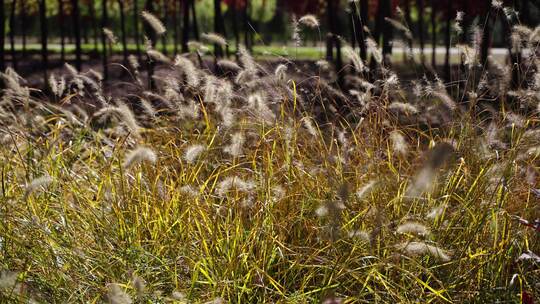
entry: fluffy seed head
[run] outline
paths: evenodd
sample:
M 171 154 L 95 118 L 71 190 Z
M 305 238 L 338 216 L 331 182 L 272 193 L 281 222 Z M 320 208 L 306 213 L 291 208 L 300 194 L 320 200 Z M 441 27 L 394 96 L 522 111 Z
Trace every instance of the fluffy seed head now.
M 444 250 L 438 247 L 421 242 L 413 241 L 414 242 L 409 242 L 398 245 L 398 249 L 402 250 L 406 254 L 412 256 L 429 255 L 443 262 L 450 261 L 450 257 L 448 253 Z
M 216 194 L 221 197 L 223 197 L 229 192 L 234 189 L 240 192 L 244 192 L 248 193 L 252 191 L 255 187 L 255 183 L 252 181 L 245 181 L 237 176 L 231 176 L 233 177 L 228 177 L 219 183 L 216 189 Z
M 146 282 L 142 278 L 138 276 L 134 276 L 132 282 L 132 284 L 139 297 L 143 296 L 145 292 L 146 286 Z
M 534 261 L 536 263 L 540 263 L 540 256 L 529 250 L 527 250 L 527 251 L 521 254 L 517 259 L 517 261 L 530 260 Z
M 314 124 L 313 119 L 309 117 L 305 116 L 302 120 L 304 126 L 310 135 L 314 136 L 314 137 L 318 136 L 318 131 Z
M 317 17 L 313 15 L 309 14 L 300 18 L 298 22 L 303 25 L 310 28 L 315 28 L 319 27 L 319 21 Z
M 217 64 L 221 69 L 234 72 L 237 72 L 241 70 L 241 67 L 235 62 L 230 60 L 224 59 L 217 61 Z
M 398 226 L 396 232 L 400 234 L 413 234 L 421 236 L 425 236 L 429 234 L 429 230 L 427 227 L 420 223 L 412 221 L 410 221 L 405 223 Z
M 450 158 L 453 154 L 455 148 L 451 145 L 443 142 L 439 144 L 429 151 L 425 164 L 415 177 L 412 183 L 408 188 L 405 195 L 412 197 L 416 197 L 426 191 L 431 190 L 435 183 L 439 168 L 443 166 Z
M 375 180 L 371 180 L 366 184 L 358 189 L 355 194 L 358 200 L 362 200 L 373 191 L 375 184 L 376 186 L 376 182 Z
M 222 36 L 218 34 L 214 33 L 203 33 L 201 36 L 201 38 L 205 41 L 209 43 L 218 45 L 222 47 L 224 47 L 228 44 L 227 43 L 226 39 Z
M 239 58 L 240 62 L 244 69 L 251 72 L 255 72 L 257 71 L 257 67 L 255 62 L 253 58 L 246 48 L 242 45 L 240 45 L 239 48 L 239 52 L 240 56 Z
M 298 47 L 302 44 L 302 40 L 300 34 L 300 29 L 298 20 L 294 17 L 293 16 L 292 23 L 292 39 L 294 42 L 296 47 Z
M 328 61 L 324 60 L 318 60 L 316 63 L 316 64 L 320 69 L 324 70 L 328 70 L 330 67 L 330 63 Z
M 107 28 L 103 28 L 103 32 L 107 40 L 110 44 L 116 44 L 118 42 L 117 38 L 111 30 Z
M 245 138 L 243 134 L 244 133 L 238 132 L 234 134 L 233 133 L 231 143 L 228 147 L 227 145 L 224 149 L 224 152 L 229 154 L 234 157 L 237 157 L 242 155 L 243 150 L 243 146 L 245 142 Z
M 361 230 L 356 230 L 349 232 L 349 237 L 352 238 L 358 239 L 368 243 L 370 242 L 370 236 L 368 232 Z
M 368 49 L 371 53 L 376 62 L 380 64 L 382 62 L 383 58 L 382 52 L 378 47 L 377 43 L 372 38 L 368 38 L 367 40 L 366 38 L 366 44 Z
M 144 11 L 140 14 L 143 18 L 158 35 L 163 35 L 166 31 L 166 29 L 161 20 L 152 14 L 146 11 Z
M 351 47 L 347 46 L 343 48 L 344 55 L 351 61 L 356 70 L 356 71 L 361 72 L 365 70 L 365 66 L 357 52 Z
M 495 9 L 502 9 L 503 5 L 503 2 L 500 0 L 492 0 L 491 2 L 491 6 Z
M 200 154 L 206 150 L 206 147 L 203 145 L 192 145 L 186 149 L 184 156 L 184 158 L 188 163 L 192 163 L 198 158 Z
M 25 197 L 29 197 L 32 193 L 41 188 L 45 188 L 46 187 L 54 181 L 52 177 L 48 175 L 43 175 L 31 181 L 26 187 L 25 193 Z
M 437 219 L 439 217 L 443 214 L 446 207 L 444 204 L 443 205 L 435 207 L 426 215 L 426 219 L 433 220 Z
M 392 145 L 393 151 L 397 154 L 403 156 L 407 155 L 408 149 L 408 145 L 403 135 L 398 131 L 394 131 L 390 133 L 390 138 Z
M 414 106 L 408 103 L 399 102 L 395 101 L 397 102 L 392 102 L 388 107 L 389 110 L 393 110 L 399 113 L 402 113 L 406 115 L 414 114 L 418 114 L 418 109 Z
M 147 53 L 150 58 L 156 62 L 167 63 L 167 64 L 171 62 L 169 58 L 160 52 L 156 50 L 152 49 L 148 50 L 147 49 Z
M 188 59 L 182 56 L 178 55 L 175 59 L 174 66 L 181 70 L 181 71 L 184 75 L 186 83 L 190 86 L 192 87 L 196 87 L 200 84 L 200 79 L 196 68 L 194 64 Z
M 133 70 L 139 70 L 137 69 L 141 66 L 140 65 L 136 56 L 132 55 L 129 55 L 128 60 L 128 62 L 130 66 Z
M 114 304 L 131 304 L 132 300 L 128 294 L 123 291 L 121 287 L 117 284 L 110 284 L 108 287 L 107 297 L 109 301 L 109 303 Z
M 287 76 L 286 74 L 287 70 L 287 66 L 285 64 L 281 64 L 276 67 L 274 74 L 278 81 L 285 81 Z
M 16 272 L 4 270 L 0 272 L 0 290 L 9 290 L 14 288 L 16 284 L 18 276 L 18 273 Z
M 148 162 L 154 164 L 157 160 L 157 156 L 155 152 L 151 149 L 146 147 L 139 147 L 129 152 L 123 164 L 123 167 L 127 169 L 133 167 L 133 166 L 143 162 Z

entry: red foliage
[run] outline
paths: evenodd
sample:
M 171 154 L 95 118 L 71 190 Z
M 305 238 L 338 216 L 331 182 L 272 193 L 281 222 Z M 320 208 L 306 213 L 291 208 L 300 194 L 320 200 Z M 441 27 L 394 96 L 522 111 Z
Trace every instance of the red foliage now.
M 320 14 L 322 9 L 326 6 L 326 0 L 291 0 L 285 2 L 285 6 L 287 10 L 297 15 L 297 16 L 301 16 L 307 14 Z
M 222 0 L 227 6 L 231 6 L 235 4 L 236 5 L 236 9 L 239 10 L 243 9 L 246 5 L 246 1 L 249 1 L 247 0 Z

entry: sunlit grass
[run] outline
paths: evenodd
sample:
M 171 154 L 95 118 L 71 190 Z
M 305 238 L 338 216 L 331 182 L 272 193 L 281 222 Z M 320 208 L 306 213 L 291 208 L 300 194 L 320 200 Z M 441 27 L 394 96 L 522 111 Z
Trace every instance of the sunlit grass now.
M 257 126 L 246 121 L 235 127 L 251 134 L 243 156 L 230 158 L 221 150 L 228 140 L 212 121 L 194 128 L 179 128 L 165 117 L 155 129 L 146 129 L 141 143 L 156 150 L 158 161 L 122 168 L 128 149 L 125 136 L 103 145 L 103 134 L 84 127 L 72 128 L 58 115 L 46 115 L 47 136 L 37 136 L 37 128 L 5 129 L 2 149 L 2 222 L 0 226 L 2 268 L 19 271 L 21 298 L 50 299 L 68 299 L 76 302 L 101 301 L 109 283 L 117 283 L 134 297 L 136 293 L 130 282 L 135 275 L 147 281 L 144 301 L 160 301 L 177 289 L 190 300 L 222 298 L 235 302 L 259 302 L 277 300 L 317 302 L 329 294 L 346 295 L 346 301 L 413 302 L 417 300 L 441 302 L 486 301 L 504 298 L 518 300 L 521 288 L 534 289 L 536 275 L 533 270 L 515 264 L 516 257 L 527 249 L 538 249 L 534 234 L 511 218 L 512 214 L 533 216 L 535 201 L 524 188 L 513 160 L 519 142 L 516 130 L 514 146 L 497 160 L 477 153 L 473 127 L 469 122 L 441 137 L 410 130 L 406 132 L 413 146 L 408 157 L 394 155 L 376 119 L 346 130 L 349 140 L 348 146 L 337 145 L 325 131 L 314 137 L 299 124 L 280 120 L 275 126 Z M 417 171 L 425 142 L 435 143 L 455 139 L 457 159 L 444 169 L 435 189 L 430 195 L 408 200 L 404 195 L 410 178 Z M 324 203 L 339 199 L 336 194 L 344 184 L 346 188 L 345 209 L 340 210 L 336 238 L 329 238 L 328 231 L 333 219 L 317 216 L 315 210 Z M 411 240 L 423 240 L 448 252 L 450 259 L 444 262 L 428 255 L 406 257 L 398 245 Z M 233 188 L 223 196 L 215 194 L 219 182 L 230 175 L 252 181 L 256 187 L 246 192 Z M 419 221 L 431 230 L 427 236 L 398 235 L 395 227 L 408 219 Z M 51 176 L 52 182 L 24 198 L 25 184 L 42 175 Z M 195 142 L 208 148 L 190 165 L 183 158 L 184 151 Z M 377 180 L 376 188 L 363 198 L 356 198 L 353 191 L 372 180 Z M 490 169 L 503 164 L 505 183 L 494 181 Z M 444 210 L 436 217 L 428 220 L 425 215 L 440 205 Z M 366 231 L 370 239 L 351 237 L 354 231 Z M 515 273 L 519 277 L 511 287 L 509 281 Z M 347 163 L 342 162 L 344 148 L 347 152 Z

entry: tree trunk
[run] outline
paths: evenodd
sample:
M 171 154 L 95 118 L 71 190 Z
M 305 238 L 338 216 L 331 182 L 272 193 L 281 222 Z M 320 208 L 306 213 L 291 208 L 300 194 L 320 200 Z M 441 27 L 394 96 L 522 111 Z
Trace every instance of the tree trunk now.
M 26 59 L 27 45 L 27 27 L 22 25 L 21 29 L 22 41 L 22 57 Z M 27 5 L 25 1 L 24 0 L 21 4 L 21 20 L 23 25 L 26 25 L 28 21 L 27 9 Z
M 485 67 L 487 67 L 488 61 L 487 61 L 489 53 L 489 49 L 491 44 L 491 34 L 492 26 L 489 13 L 489 9 L 487 9 L 481 20 L 485 20 L 485 22 L 483 28 L 481 44 L 480 49 L 480 63 Z M 487 0 L 487 7 L 489 7 L 490 3 L 490 2 L 491 1 Z
M 383 44 L 382 51 L 384 58 L 383 60 L 387 61 L 387 55 L 390 55 L 392 52 L 392 47 L 391 43 L 393 34 L 393 30 L 391 26 L 384 25 L 385 18 L 392 18 L 391 4 L 391 0 L 382 0 L 382 9 L 383 13 L 382 20 L 383 29 L 382 33 L 383 37 Z
M 327 0 L 327 8 L 328 20 L 330 32 L 328 36 L 327 47 L 327 59 L 330 55 L 333 59 L 333 50 L 335 46 L 336 52 L 336 59 L 335 63 L 338 80 L 338 85 L 342 86 L 343 82 L 343 74 L 341 70 L 343 65 L 341 55 L 341 42 L 339 37 L 337 33 L 339 32 L 337 21 L 337 8 L 335 7 L 338 3 L 334 0 Z
M 106 36 L 103 30 L 101 31 L 102 49 L 102 58 L 103 72 L 103 76 L 105 80 L 108 79 L 108 45 Z M 102 7 L 101 26 L 102 30 L 108 26 L 108 13 L 107 0 L 102 0 Z
M 450 58 L 451 36 L 452 17 L 450 13 L 452 8 L 452 4 L 451 0 L 447 0 L 446 25 L 445 32 L 446 30 L 445 37 L 445 45 L 446 49 L 445 62 L 445 78 L 449 83 L 451 76 Z
M 11 56 L 11 60 L 12 66 L 16 71 L 17 67 L 17 62 L 15 46 L 15 18 L 17 1 L 16 0 L 12 0 L 11 10 L 9 24 L 10 22 L 10 38 Z
M 4 72 L 5 68 L 5 24 L 4 22 L 0 22 L 0 71 Z M 5 20 L 5 5 L 4 0 L 0 0 L 0 20 Z
M 167 0 L 163 0 L 163 23 L 167 28 L 168 18 L 168 2 Z M 163 54 L 167 54 L 168 53 L 167 46 L 167 32 L 162 35 L 161 34 L 162 42 L 162 52 Z
M 238 30 L 237 11 L 238 7 L 237 6 L 237 0 L 233 0 L 232 5 L 232 18 L 233 34 L 235 38 L 235 41 L 236 53 L 238 53 L 239 46 L 240 42 L 239 29 Z
M 82 43 L 87 44 L 89 43 L 89 35 L 90 29 L 88 26 L 84 26 L 81 28 L 82 32 Z M 83 25 L 91 22 L 88 22 L 87 18 L 84 18 L 84 16 L 80 15 L 80 10 L 79 12 L 80 22 L 81 20 Z
M 359 43 L 358 39 L 356 38 L 358 37 L 357 30 L 359 22 L 359 18 L 357 9 L 356 4 L 356 2 L 350 0 L 349 4 L 350 22 L 351 46 L 353 49 L 356 48 L 357 41 Z
M 252 45 L 250 37 L 251 29 L 250 25 L 249 8 L 249 1 L 246 1 L 244 8 L 243 14 L 244 28 L 244 43 L 247 50 L 251 51 L 252 49 Z
M 414 36 L 415 32 L 414 25 L 412 21 L 411 10 L 411 0 L 405 0 L 404 7 L 405 5 L 405 22 L 407 22 L 407 25 L 411 31 Z M 410 45 L 410 48 L 412 48 L 412 45 Z
M 436 69 L 436 54 L 437 34 L 436 11 L 435 0 L 431 0 L 431 10 L 432 8 L 431 14 L 431 18 L 432 40 L 432 58 L 431 56 L 433 70 L 434 69 Z
M 425 9 L 424 0 L 417 0 L 418 10 L 418 30 L 420 47 L 420 51 L 421 61 L 422 65 L 425 65 L 425 59 L 424 48 L 425 44 L 424 23 L 424 15 Z
M 383 4 L 381 4 L 387 0 L 379 0 L 378 3 L 377 12 L 375 22 L 375 28 L 373 36 L 373 38 L 380 48 L 381 44 L 382 28 L 384 25 L 384 17 Z M 376 70 L 377 64 L 377 63 L 372 55 L 371 58 L 370 65 L 370 69 L 372 72 Z
M 65 37 L 65 27 L 64 22 L 65 18 L 64 11 L 65 11 L 64 6 L 64 0 L 59 0 L 58 3 L 59 12 L 58 13 L 58 20 L 60 29 L 60 33 L 61 55 L 61 62 L 65 62 Z
M 47 74 L 48 64 L 48 49 L 47 42 L 48 38 L 47 23 L 47 18 L 46 14 L 47 10 L 46 0 L 40 0 L 39 5 L 40 17 L 41 39 L 41 52 L 42 62 L 41 62 L 44 79 L 45 86 L 47 86 L 48 80 Z
M 521 17 L 523 24 L 527 26 L 531 26 L 531 21 L 529 4 L 529 0 L 521 0 L 520 3 L 520 9 Z
M 326 42 L 326 60 L 330 62 L 333 61 L 333 48 L 334 44 L 333 41 L 334 29 L 335 31 L 334 25 L 334 21 L 333 0 L 327 0 L 326 5 L 327 3 L 327 19 L 329 32 L 327 33 Z
M 178 4 L 179 0 L 173 0 L 173 13 L 172 11 L 173 18 L 172 23 L 173 21 L 173 36 L 174 52 L 175 57 L 178 53 L 178 13 L 179 15 L 178 8 Z
M 147 53 L 147 62 L 148 70 L 147 74 L 148 80 L 148 85 L 150 90 L 154 90 L 156 85 L 153 78 L 155 66 L 155 62 L 154 62 Z M 150 40 L 153 48 L 155 48 L 157 41 L 157 35 L 150 25 L 144 22 L 144 31 L 147 36 Z M 146 11 L 154 15 L 153 0 L 147 0 L 145 6 Z
M 224 23 L 221 8 L 221 0 L 214 0 L 214 32 L 217 34 L 222 34 L 224 29 L 223 26 Z M 221 46 L 215 43 L 214 48 L 214 54 L 216 58 L 220 58 L 223 57 L 223 50 Z
M 81 35 L 81 31 L 79 22 L 80 20 L 79 1 L 77 0 L 71 0 L 73 12 L 72 13 L 73 23 L 73 27 L 75 36 L 76 52 L 76 59 L 75 66 L 79 72 L 82 70 L 82 58 Z
M 136 46 L 137 54 L 139 61 L 141 58 L 141 47 L 140 42 L 139 21 L 139 17 L 140 19 L 138 5 L 138 0 L 134 0 L 133 3 L 133 18 L 134 34 L 134 38 Z
M 404 16 L 406 24 L 406 25 L 410 30 L 412 35 L 414 36 L 415 34 L 414 25 L 412 20 L 411 11 L 411 4 L 409 0 L 405 0 L 404 7 Z M 411 38 L 407 38 L 407 46 L 411 55 L 415 55 L 413 53 L 413 39 Z M 409 59 L 407 55 L 408 52 L 404 50 L 403 53 L 403 61 L 406 63 Z
M 93 39 L 94 48 L 94 52 L 95 54 L 99 54 L 99 50 L 98 33 L 99 30 L 97 25 L 96 14 L 95 10 L 94 3 L 92 0 L 89 4 L 89 11 L 91 23 Z
M 193 26 L 194 36 L 195 40 L 199 41 L 200 39 L 199 29 L 198 25 L 198 21 L 196 11 L 195 0 L 190 0 L 191 4 L 191 9 L 193 22 Z
M 365 34 L 364 27 L 369 25 L 368 24 L 368 13 L 369 5 L 367 0 L 361 0 L 360 3 L 360 20 L 361 22 L 360 27 L 361 29 L 360 34 L 361 32 L 360 55 L 363 61 L 367 60 L 367 50 Z
M 123 59 L 124 65 L 127 64 L 128 60 L 127 38 L 126 30 L 125 13 L 125 4 L 123 0 L 118 0 L 120 14 L 121 32 L 121 36 L 123 51 Z
M 189 51 L 188 44 L 189 40 L 190 26 L 190 0 L 183 0 L 183 6 L 182 10 L 183 16 L 183 23 L 182 44 L 182 53 L 188 53 Z

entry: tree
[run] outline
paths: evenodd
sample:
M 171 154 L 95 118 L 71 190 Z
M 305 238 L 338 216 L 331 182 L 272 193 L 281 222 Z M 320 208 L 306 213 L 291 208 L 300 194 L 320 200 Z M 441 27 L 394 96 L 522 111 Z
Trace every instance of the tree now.
M 180 0 L 173 0 L 173 13 L 172 11 L 173 18 L 172 23 L 173 21 L 173 35 L 174 51 L 174 55 L 177 55 L 178 51 L 178 44 L 179 40 L 178 29 L 178 13 L 179 15 L 178 9 L 178 5 Z
M 360 54 L 361 58 L 365 61 L 367 58 L 367 51 L 366 40 L 364 32 L 364 27 L 368 25 L 369 20 L 368 19 L 368 13 L 369 7 L 368 0 L 361 0 L 360 3 L 360 12 L 361 32 L 360 30 L 361 35 Z
M 223 34 L 221 35 L 226 36 L 225 31 L 225 25 L 221 8 L 221 0 L 214 0 L 214 32 L 218 34 Z M 217 59 L 218 58 L 223 57 L 223 50 L 221 46 L 217 44 L 214 45 L 215 50 L 214 53 Z
M 85 1 L 85 3 L 89 9 L 90 19 L 92 30 L 93 37 L 94 51 L 95 54 L 99 54 L 99 41 L 98 36 L 99 30 L 98 23 L 96 17 L 95 6 L 95 1 Z
M 491 43 L 491 32 L 492 34 L 491 28 L 492 28 L 490 15 L 488 10 L 486 10 L 485 15 L 484 13 L 481 19 L 481 20 L 485 20 L 485 22 L 483 28 L 481 44 L 480 49 L 480 62 L 485 66 L 487 65 L 487 61 L 489 53 L 489 47 Z M 490 1 L 488 0 L 484 0 L 488 2 Z
M 435 70 L 436 66 L 436 54 L 437 34 L 437 27 L 436 16 L 437 8 L 435 4 L 435 0 L 430 0 L 431 8 L 431 15 L 430 13 L 431 23 L 432 37 L 431 41 L 432 45 L 432 59 L 431 57 L 432 62 L 432 66 Z
M 104 79 L 108 79 L 108 55 L 107 38 L 104 31 L 103 30 L 101 31 L 102 49 L 102 55 L 103 75 Z M 102 29 L 106 28 L 108 25 L 108 15 L 107 0 L 102 0 L 102 6 L 101 27 Z
M 126 64 L 128 60 L 127 38 L 126 28 L 125 13 L 125 5 L 124 0 L 118 0 L 119 10 L 120 14 L 121 32 L 121 38 L 123 50 L 123 60 L 124 64 Z
M 73 29 L 74 31 L 75 37 L 76 53 L 76 57 L 75 66 L 79 72 L 82 70 L 82 56 L 81 37 L 80 18 L 79 1 L 77 0 L 71 0 L 72 8 Z
M 336 52 L 336 60 L 335 62 L 338 73 L 338 82 L 341 86 L 342 82 L 342 75 L 340 72 L 342 68 L 341 47 L 341 41 L 338 35 L 339 32 L 337 20 L 337 5 L 339 5 L 339 2 L 334 0 L 327 0 L 327 13 L 329 28 L 329 33 L 327 37 L 327 60 L 333 60 L 333 50 L 335 46 Z
M 60 34 L 61 55 L 61 61 L 65 63 L 65 27 L 64 23 L 65 15 L 64 16 L 65 9 L 64 4 L 64 0 L 58 0 L 58 19 Z
M 4 0 L 0 0 L 0 20 L 2 20 L 2 22 L 0 22 L 0 69 L 2 72 L 5 68 L 5 26 L 3 20 L 5 20 L 5 5 Z
M 135 43 L 136 45 L 137 55 L 140 61 L 141 55 L 140 34 L 139 29 L 139 17 L 140 19 L 138 5 L 138 0 L 133 0 L 133 17 L 134 37 Z
M 380 0 L 377 9 L 377 15 L 376 19 L 375 28 L 374 38 L 377 43 L 381 43 L 382 39 L 382 52 L 384 57 L 386 58 L 386 55 L 390 54 L 392 50 L 390 41 L 392 40 L 392 27 L 385 25 L 385 18 L 391 18 L 392 14 L 392 4 L 391 0 Z M 372 59 L 371 64 L 372 70 L 375 66 L 375 61 Z
M 22 45 L 22 57 L 24 58 L 26 57 L 27 45 L 27 26 L 23 26 L 21 27 Z M 25 25 L 29 22 L 28 21 L 27 5 L 26 1 L 22 1 L 20 8 L 21 10 L 21 14 L 20 12 L 22 24 Z
M 46 84 L 48 79 L 47 75 L 48 63 L 48 47 L 47 42 L 48 38 L 47 19 L 46 12 L 47 14 L 47 7 L 46 0 L 40 0 L 39 5 L 40 18 L 41 38 L 41 50 L 42 64 L 42 68 L 44 79 L 44 83 Z
M 409 0 L 405 0 L 405 12 L 404 10 L 405 15 L 405 19 L 408 27 L 410 27 L 412 32 L 413 23 L 411 13 L 411 9 L 410 2 Z M 413 40 L 411 39 L 407 39 L 408 41 L 408 45 L 411 50 L 413 49 Z
M 190 0 L 183 0 L 183 24 L 182 45 L 182 53 L 186 53 L 189 52 L 188 44 L 189 40 L 190 26 Z
M 168 11 L 168 2 L 167 0 L 163 0 L 163 22 L 165 26 L 167 25 Z M 165 54 L 167 54 L 167 33 L 166 33 L 161 36 L 162 40 L 162 52 Z M 159 0 L 158 2 L 158 7 L 159 5 Z
M 237 21 L 238 16 L 238 12 L 240 0 L 232 0 L 230 4 L 229 5 L 230 10 L 231 8 L 232 18 L 233 34 L 235 38 L 235 42 L 236 50 L 239 50 L 240 38 L 238 24 L 238 19 Z
M 419 40 L 420 44 L 421 62 L 424 66 L 425 62 L 424 47 L 425 43 L 424 30 L 424 8 L 425 8 L 424 4 L 424 0 L 417 0 L 418 12 L 418 24 Z
M 445 79 L 450 82 L 451 78 L 450 59 L 451 35 L 452 16 L 450 13 L 452 10 L 452 0 L 446 0 L 447 4 L 446 18 L 445 37 L 445 45 L 446 49 L 445 60 Z
M 149 87 L 151 90 L 155 89 L 155 82 L 153 78 L 154 71 L 155 67 L 155 63 L 147 53 L 147 62 L 148 70 L 147 68 Z M 157 41 L 157 34 L 148 23 L 144 23 L 144 31 L 147 37 L 149 38 L 152 48 L 155 48 Z M 145 6 L 145 10 L 153 15 L 155 13 L 152 0 L 147 0 Z
M 196 41 L 200 40 L 199 29 L 198 25 L 197 12 L 196 14 L 195 0 L 190 0 L 191 10 L 193 22 L 193 27 L 194 37 Z
M 360 32 L 362 30 L 360 26 L 361 25 L 360 16 L 358 11 L 357 4 L 355 1 L 350 1 L 349 4 L 350 15 L 351 33 L 351 46 L 355 49 L 357 42 L 360 46 L 361 43 Z
M 10 16 L 9 22 L 10 26 L 10 39 L 11 59 L 12 67 L 17 70 L 17 60 L 15 46 L 15 27 L 16 29 L 15 18 L 16 12 L 17 2 L 16 0 L 12 0 L 12 2 Z
M 243 13 L 244 33 L 244 44 L 247 50 L 252 51 L 252 47 L 251 30 L 249 12 L 249 1 L 246 1 L 246 3 L 244 6 Z

